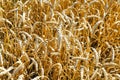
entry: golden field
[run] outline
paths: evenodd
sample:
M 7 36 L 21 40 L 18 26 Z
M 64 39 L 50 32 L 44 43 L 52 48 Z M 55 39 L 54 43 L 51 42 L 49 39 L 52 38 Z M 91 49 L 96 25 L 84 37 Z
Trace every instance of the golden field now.
M 120 80 L 120 0 L 0 0 L 0 80 Z

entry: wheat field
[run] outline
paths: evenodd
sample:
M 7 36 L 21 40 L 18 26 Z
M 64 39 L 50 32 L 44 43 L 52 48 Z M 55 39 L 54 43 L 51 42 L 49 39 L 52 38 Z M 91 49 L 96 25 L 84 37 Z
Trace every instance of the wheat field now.
M 120 80 L 120 0 L 0 0 L 0 80 Z

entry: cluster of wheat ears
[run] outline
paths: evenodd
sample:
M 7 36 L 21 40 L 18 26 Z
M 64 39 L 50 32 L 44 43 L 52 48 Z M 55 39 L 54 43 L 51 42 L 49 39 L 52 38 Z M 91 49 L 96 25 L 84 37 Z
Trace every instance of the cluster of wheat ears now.
M 0 80 L 120 80 L 120 0 L 0 0 Z

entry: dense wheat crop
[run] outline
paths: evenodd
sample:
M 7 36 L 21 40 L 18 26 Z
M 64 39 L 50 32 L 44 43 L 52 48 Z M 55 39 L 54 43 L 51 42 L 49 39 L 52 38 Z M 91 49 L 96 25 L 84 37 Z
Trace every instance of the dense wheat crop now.
M 0 80 L 120 80 L 120 0 L 0 0 Z

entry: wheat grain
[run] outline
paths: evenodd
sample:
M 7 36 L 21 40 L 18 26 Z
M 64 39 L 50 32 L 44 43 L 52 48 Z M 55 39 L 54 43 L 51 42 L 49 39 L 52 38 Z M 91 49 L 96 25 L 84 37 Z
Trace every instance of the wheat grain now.
M 81 57 L 71 57 L 72 59 L 79 60 L 89 60 L 87 58 Z
M 60 53 L 58 52 L 52 52 L 49 54 L 54 55 L 60 55 Z
M 119 74 L 120 66 L 119 56 L 120 50 L 119 45 L 120 47 L 119 35 L 120 37 L 120 28 L 119 30 L 120 17 L 119 13 L 120 11 L 119 0 L 0 0 L 0 58 L 0 80 L 22 80 L 26 79 L 37 80 L 68 80 L 66 79 L 73 80 L 99 80 L 103 79 L 108 80 L 108 79 L 113 80 L 119 80 L 120 78 Z

